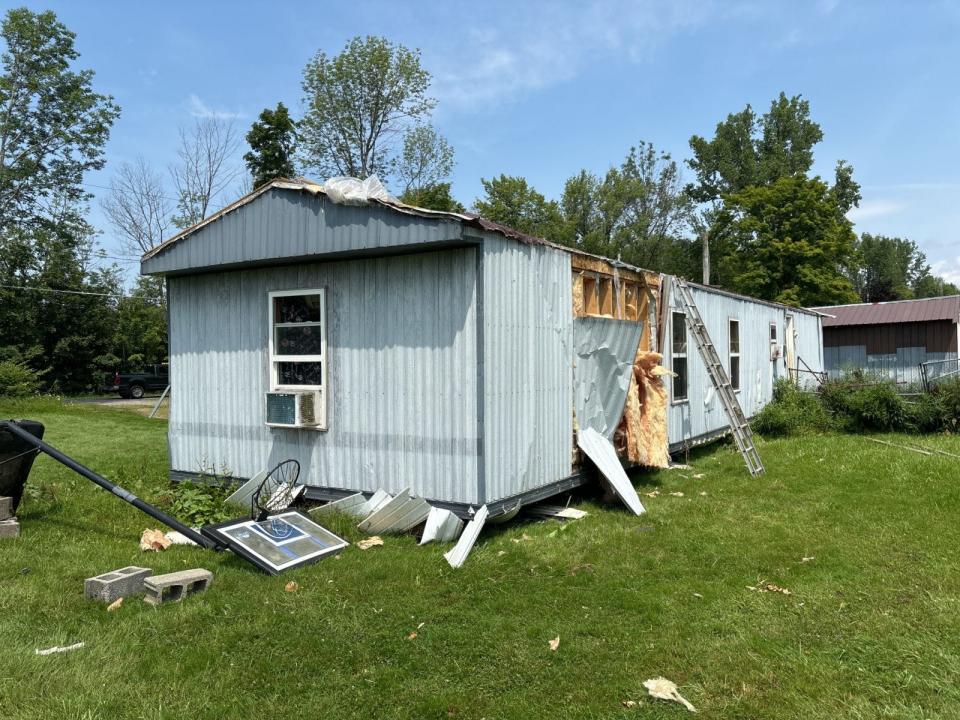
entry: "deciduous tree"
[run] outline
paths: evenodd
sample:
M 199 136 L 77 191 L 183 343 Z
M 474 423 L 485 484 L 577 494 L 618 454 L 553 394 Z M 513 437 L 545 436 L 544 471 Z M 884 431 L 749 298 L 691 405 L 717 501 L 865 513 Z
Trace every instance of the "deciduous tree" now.
M 296 124 L 290 116 L 287 109 L 281 101 L 274 109 L 264 109 L 245 137 L 251 149 L 243 156 L 252 179 L 252 184 L 254 189 L 278 177 L 293 178 L 296 174 L 294 159 L 297 137 Z

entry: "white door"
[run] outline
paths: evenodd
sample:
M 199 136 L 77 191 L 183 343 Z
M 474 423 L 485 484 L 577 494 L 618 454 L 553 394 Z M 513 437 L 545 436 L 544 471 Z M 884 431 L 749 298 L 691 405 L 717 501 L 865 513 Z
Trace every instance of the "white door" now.
M 790 380 L 797 381 L 797 368 L 795 326 L 793 315 L 788 314 L 786 317 L 785 340 L 785 360 Z

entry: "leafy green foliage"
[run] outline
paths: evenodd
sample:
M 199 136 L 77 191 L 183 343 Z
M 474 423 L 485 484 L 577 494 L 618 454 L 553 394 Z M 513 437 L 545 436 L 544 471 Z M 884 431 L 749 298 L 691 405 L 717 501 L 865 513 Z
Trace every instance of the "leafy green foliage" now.
M 772 402 L 768 403 L 753 420 L 753 428 L 763 435 L 768 437 L 795 436 L 816 432 L 822 432 L 834 429 L 834 423 L 816 394 L 804 390 L 788 379 L 781 378 L 775 384 Z
M 930 275 L 930 268 L 925 255 L 915 242 L 906 239 L 863 233 L 856 244 L 855 251 L 857 256 L 851 278 L 855 288 L 863 302 L 880 302 L 914 298 L 915 291 Z
M 28 364 L 28 358 L 16 348 L 11 347 L 0 350 L 0 396 L 21 397 L 38 393 L 42 385 L 42 377 L 46 371 L 36 369 Z M 35 348 L 33 355 L 39 354 Z
M 485 218 L 508 226 L 528 235 L 544 238 L 555 238 L 561 233 L 564 221 L 560 207 L 556 201 L 549 200 L 527 183 L 526 178 L 502 175 L 491 179 L 481 179 L 485 196 L 474 201 L 474 210 Z
M 445 182 L 427 186 L 405 192 L 399 198 L 401 202 L 423 208 L 447 212 L 461 213 L 465 212 L 464 206 L 451 195 L 451 183 Z
M 396 176 L 403 187 L 403 194 L 414 194 L 444 185 L 449 189 L 449 183 L 443 183 L 450 174 L 454 165 L 454 150 L 447 140 L 430 124 L 418 124 L 408 129 L 405 133 L 402 152 L 397 161 Z
M 713 251 L 718 260 L 718 269 L 725 285 L 745 294 L 798 306 L 830 305 L 856 301 L 857 297 L 850 280 L 843 274 L 842 267 L 853 255 L 855 237 L 850 224 L 837 210 L 837 203 L 831 188 L 817 178 L 782 177 L 769 185 L 751 187 L 729 196 L 715 226 Z
M 385 180 L 394 170 L 397 162 L 389 139 L 401 136 L 405 128 L 429 116 L 437 102 L 427 95 L 431 79 L 430 74 L 420 66 L 420 50 L 411 50 L 381 37 L 352 38 L 338 55 L 331 58 L 320 50 L 304 69 L 302 83 L 306 112 L 301 122 L 301 147 L 304 165 L 315 169 L 324 177 L 345 175 L 364 179 L 375 173 Z
M 183 481 L 174 485 L 168 498 L 166 504 L 173 516 L 192 527 L 221 521 L 229 519 L 232 515 L 224 505 L 224 501 L 229 493 L 224 489 L 218 486 L 198 484 L 187 481 Z
M 293 178 L 296 174 L 294 155 L 297 139 L 296 125 L 283 103 L 279 102 L 274 110 L 264 109 L 245 137 L 251 149 L 243 156 L 252 178 L 254 189 L 276 178 L 284 177 Z

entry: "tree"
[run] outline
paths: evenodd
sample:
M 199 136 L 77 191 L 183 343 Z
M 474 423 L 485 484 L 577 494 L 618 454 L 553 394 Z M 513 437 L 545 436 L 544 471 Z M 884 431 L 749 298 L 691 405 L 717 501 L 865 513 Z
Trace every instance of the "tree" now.
M 177 228 L 183 229 L 198 223 L 208 215 L 212 204 L 240 173 L 240 169 L 229 164 L 238 151 L 239 143 L 233 122 L 217 117 L 208 117 L 197 120 L 192 129 L 180 128 L 180 146 L 178 150 L 178 160 L 170 169 L 177 196 L 177 214 L 171 220 Z
M 297 138 L 296 123 L 292 120 L 286 107 L 280 101 L 274 110 L 264 109 L 245 137 L 251 149 L 243 156 L 251 176 L 254 189 L 278 177 L 293 178 L 296 174 L 294 155 Z
M 557 238 L 562 232 L 564 221 L 559 205 L 554 201 L 549 201 L 540 193 L 530 186 L 524 178 L 502 174 L 496 178 L 481 180 L 485 196 L 474 201 L 474 210 L 483 217 L 510 227 L 522 233 L 543 238 Z
M 85 172 L 104 167 L 103 151 L 112 124 L 120 112 L 111 97 L 92 90 L 93 71 L 89 70 L 72 71 L 70 66 L 79 56 L 74 47 L 75 35 L 59 22 L 53 12 L 34 13 L 24 7 L 7 12 L 0 29 L 6 48 L 2 56 L 3 73 L 0 77 L 0 233 L 13 226 L 33 223 L 49 215 L 55 197 L 59 207 L 64 202 L 75 205 L 91 197 L 80 187 Z
M 164 193 L 163 180 L 147 163 L 141 156 L 133 163 L 124 163 L 110 182 L 109 194 L 100 204 L 111 223 L 122 237 L 127 250 L 132 254 L 139 255 L 146 253 L 165 239 L 171 220 L 172 205 Z
M 715 226 L 720 270 L 727 287 L 755 297 L 799 306 L 838 304 L 857 301 L 857 296 L 852 284 L 842 271 L 854 256 L 855 236 L 850 222 L 837 213 L 837 199 L 832 188 L 818 178 L 783 177 L 768 185 L 750 187 L 729 196 Z
M 822 140 L 823 134 L 820 125 L 810 119 L 808 102 L 799 96 L 788 98 L 782 91 L 765 115 L 758 117 L 749 104 L 739 113 L 731 114 L 716 126 L 715 136 L 711 141 L 695 135 L 689 141 L 694 156 L 687 163 L 696 174 L 697 183 L 688 186 L 689 193 L 697 202 L 710 202 L 753 186 L 772 184 L 780 178 L 806 175 L 813 163 L 813 146 Z
M 117 307 L 113 338 L 113 350 L 124 367 L 131 356 L 135 355 L 142 358 L 146 365 L 162 363 L 167 357 L 168 349 L 165 287 L 163 279 L 149 276 L 140 276 L 132 292 L 120 300 Z
M 850 278 L 863 303 L 909 299 L 914 296 L 914 289 L 920 286 L 930 274 L 930 268 L 925 255 L 914 242 L 906 239 L 863 233 L 856 245 L 856 261 Z
M 395 168 L 394 145 L 408 127 L 427 118 L 437 102 L 427 95 L 431 78 L 429 73 L 420 66 L 420 51 L 393 44 L 384 38 L 369 36 L 365 38 L 356 37 L 349 41 L 341 53 L 331 58 L 321 51 L 305 66 L 302 83 L 305 113 L 301 125 L 301 144 L 304 164 L 315 169 L 323 176 L 347 175 L 363 179 L 375 174 L 387 179 Z
M 401 202 L 418 207 L 446 212 L 461 213 L 465 212 L 464 206 L 451 196 L 451 184 L 447 182 L 441 182 L 432 185 L 428 185 L 415 190 L 411 190 L 404 193 L 399 198 Z
M 691 220 L 692 203 L 684 189 L 677 164 L 667 153 L 658 152 L 651 144 L 641 141 L 636 147 L 632 147 L 619 167 L 610 168 L 602 181 L 586 169 L 567 180 L 560 203 L 564 218 L 563 242 L 599 254 L 620 258 L 632 264 L 670 271 L 674 270 L 675 245 L 682 240 Z
M 939 276 L 927 275 L 919 280 L 914 289 L 914 294 L 916 298 L 923 298 L 936 297 L 960 294 L 960 288 Z
M 405 134 L 402 152 L 397 164 L 396 176 L 403 187 L 402 193 L 416 193 L 428 187 L 434 187 L 444 182 L 454 167 L 454 152 L 448 141 L 430 124 L 421 124 L 409 128 Z

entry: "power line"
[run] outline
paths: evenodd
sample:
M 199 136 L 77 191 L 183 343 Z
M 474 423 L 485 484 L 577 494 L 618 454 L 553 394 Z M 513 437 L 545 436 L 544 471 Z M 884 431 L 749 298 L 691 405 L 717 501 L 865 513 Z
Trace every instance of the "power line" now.
M 0 284 L 0 288 L 14 290 L 41 292 L 56 294 L 63 294 L 89 296 L 111 297 L 122 298 L 131 298 L 135 296 L 111 293 L 101 293 L 86 291 L 64 290 L 24 286 L 17 286 Z

